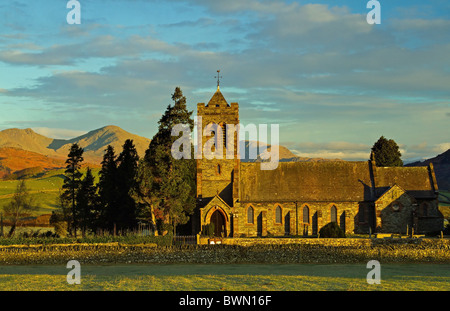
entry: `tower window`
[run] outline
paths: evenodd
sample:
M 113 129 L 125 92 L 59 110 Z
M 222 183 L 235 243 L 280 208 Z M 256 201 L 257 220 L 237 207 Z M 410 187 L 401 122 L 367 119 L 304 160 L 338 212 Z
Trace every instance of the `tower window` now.
M 217 166 L 217 173 L 220 174 L 221 174 L 221 167 L 219 163 Z
M 219 125 L 221 128 L 222 135 L 223 145 L 224 150 L 226 150 L 226 134 L 227 136 L 226 129 L 226 123 L 222 122 L 220 123 L 219 124 Z

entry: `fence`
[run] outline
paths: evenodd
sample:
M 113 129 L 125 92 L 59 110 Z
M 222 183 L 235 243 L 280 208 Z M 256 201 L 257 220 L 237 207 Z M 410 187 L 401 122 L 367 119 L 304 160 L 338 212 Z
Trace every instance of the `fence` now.
M 193 236 L 174 236 L 173 239 L 173 245 L 196 245 L 197 243 L 197 236 L 195 235 L 191 235 Z

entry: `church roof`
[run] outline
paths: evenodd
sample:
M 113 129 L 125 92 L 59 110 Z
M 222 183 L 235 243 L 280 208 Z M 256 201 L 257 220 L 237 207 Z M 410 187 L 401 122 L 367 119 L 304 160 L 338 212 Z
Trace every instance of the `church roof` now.
M 217 105 L 222 106 L 229 106 L 226 100 L 220 91 L 220 89 L 218 86 L 216 91 L 210 100 L 207 105 L 208 106 L 216 107 Z
M 332 202 L 373 200 L 371 188 L 371 180 L 369 166 L 369 162 L 359 162 L 331 161 L 329 162 L 280 162 L 278 168 L 274 170 L 260 170 L 260 163 L 241 163 L 240 170 L 240 196 L 241 202 L 274 201 L 288 201 L 292 202 L 297 201 L 312 202 L 325 201 Z
M 409 194 L 417 198 L 429 198 L 434 196 L 437 189 L 434 189 L 432 174 L 428 167 L 375 167 L 375 180 L 377 196 L 381 195 L 382 193 L 395 184 L 399 185 L 402 188 Z
M 288 201 L 293 202 L 351 202 L 374 201 L 378 198 L 387 190 L 396 184 L 402 188 L 410 195 L 416 198 L 435 198 L 435 191 L 431 174 L 427 167 L 373 167 L 373 175 L 371 171 L 371 165 L 369 161 L 352 162 L 346 161 L 332 161 L 328 162 L 280 162 L 278 168 L 274 170 L 260 170 L 260 163 L 240 163 L 240 202 L 284 202 Z

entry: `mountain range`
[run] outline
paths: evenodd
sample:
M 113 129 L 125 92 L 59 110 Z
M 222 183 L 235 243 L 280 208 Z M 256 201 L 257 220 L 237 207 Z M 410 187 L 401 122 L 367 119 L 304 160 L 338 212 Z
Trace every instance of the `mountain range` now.
M 132 139 L 140 157 L 144 156 L 151 140 L 147 138 L 130 133 L 117 126 L 110 125 L 89 132 L 81 136 L 70 139 L 53 139 L 37 133 L 31 129 L 7 129 L 0 132 L 0 178 L 28 169 L 37 168 L 48 170 L 65 167 L 65 160 L 72 144 L 77 143 L 84 149 L 84 157 L 86 165 L 93 167 L 99 167 L 103 158 L 104 152 L 108 145 L 114 147 L 116 154 L 120 153 L 125 140 Z M 404 166 L 423 166 L 433 162 L 439 189 L 450 189 L 450 149 L 434 158 L 410 163 Z M 307 158 L 297 156 L 284 146 L 279 146 L 279 162 L 317 161 L 344 161 L 339 159 Z M 255 147 L 258 142 L 252 141 L 245 141 L 245 148 Z M 267 144 L 267 148 L 270 152 L 271 146 Z M 257 159 L 249 161 L 260 161 Z
M 91 131 L 81 136 L 71 139 L 55 139 L 49 138 L 37 133 L 31 129 L 8 129 L 0 132 L 0 148 L 12 148 L 19 149 L 36 153 L 49 157 L 59 159 L 65 159 L 72 144 L 77 143 L 80 147 L 84 148 L 84 158 L 86 162 L 90 162 L 94 164 L 99 164 L 102 160 L 104 151 L 109 144 L 114 148 L 116 153 L 120 153 L 122 146 L 126 139 L 133 139 L 137 151 L 140 156 L 144 154 L 150 143 L 150 139 L 129 133 L 117 126 L 106 126 L 99 129 Z
M 32 168 L 43 170 L 49 170 L 65 167 L 65 161 L 69 152 L 71 145 L 76 143 L 85 150 L 83 155 L 85 164 L 94 167 L 99 167 L 105 150 L 108 145 L 113 146 L 117 154 L 119 154 L 126 139 L 132 139 L 134 143 L 139 156 L 143 156 L 150 143 L 150 139 L 130 133 L 116 126 L 107 126 L 91 131 L 81 136 L 71 139 L 55 139 L 47 137 L 37 133 L 31 129 L 18 129 L 16 128 L 0 131 L 0 178 Z
M 53 139 L 37 133 L 31 129 L 18 129 L 16 128 L 0 131 L 0 164 L 7 165 L 13 170 L 28 168 L 32 163 L 24 163 L 33 161 L 26 161 L 27 158 L 32 159 L 36 162 L 44 162 L 47 158 L 51 168 L 57 166 L 60 162 L 65 160 L 72 144 L 76 143 L 84 149 L 84 157 L 85 161 L 98 166 L 102 161 L 104 152 L 108 145 L 113 146 L 117 154 L 119 154 L 126 139 L 132 139 L 139 156 L 143 156 L 151 140 L 128 132 L 119 127 L 110 125 L 89 132 L 81 136 L 71 139 Z M 287 148 L 283 146 L 279 146 L 279 157 L 281 161 L 290 160 L 310 160 L 314 161 L 329 160 L 323 159 L 316 159 L 302 158 L 298 157 Z M 256 146 L 260 143 L 252 141 L 245 141 L 245 149 Z M 17 163 L 13 164 L 13 162 L 23 162 L 26 167 L 22 167 Z M 12 158 L 20 158 L 22 161 L 12 161 Z M 271 145 L 264 144 L 270 152 Z

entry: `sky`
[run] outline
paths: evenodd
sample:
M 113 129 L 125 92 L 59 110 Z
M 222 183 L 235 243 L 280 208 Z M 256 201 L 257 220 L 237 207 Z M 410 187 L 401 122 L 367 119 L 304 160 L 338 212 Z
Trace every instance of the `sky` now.
M 170 103 L 175 87 L 180 87 L 187 99 L 188 109 L 196 111 L 197 103 L 207 103 L 216 90 L 216 70 L 221 69 L 220 89 L 228 102 L 239 102 L 241 124 L 279 124 L 281 143 L 299 156 L 333 158 L 348 160 L 367 160 L 372 146 L 380 136 L 395 140 L 399 145 L 404 161 L 434 157 L 450 148 L 450 2 L 445 0 L 413 1 L 402 0 L 394 1 L 380 0 L 381 24 L 368 24 L 366 17 L 371 10 L 365 0 L 320 1 L 210 0 L 111 0 L 107 1 L 81 0 L 80 24 L 68 24 L 66 17 L 70 11 L 65 0 L 0 0 L 0 130 L 11 128 L 32 128 L 37 132 L 52 138 L 72 138 L 107 125 L 116 125 L 131 133 L 150 138 L 156 133 L 159 119 Z

